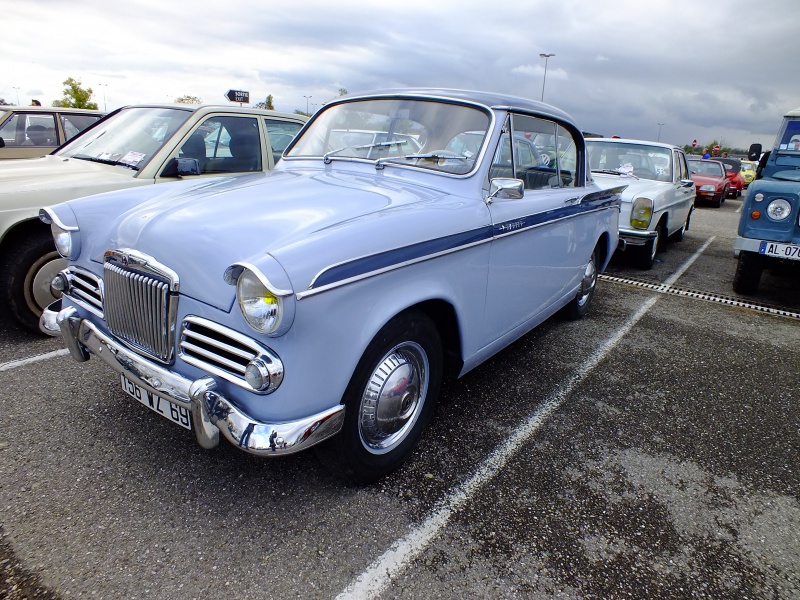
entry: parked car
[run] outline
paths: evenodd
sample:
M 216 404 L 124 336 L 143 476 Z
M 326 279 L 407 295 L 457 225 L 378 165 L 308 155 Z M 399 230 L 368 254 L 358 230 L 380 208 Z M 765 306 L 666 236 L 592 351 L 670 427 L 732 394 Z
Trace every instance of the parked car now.
M 614 138 L 591 138 L 586 140 L 592 174 L 598 185 L 609 188 L 622 184 L 627 186 L 623 193 L 619 221 L 620 248 L 631 255 L 640 268 L 649 269 L 653 266 L 658 252 L 664 250 L 668 239 L 680 242 L 689 226 L 695 198 L 695 186 L 690 176 L 684 151 L 676 146 L 655 142 Z
M 744 179 L 740 176 L 741 168 L 741 160 L 724 157 L 715 159 L 722 163 L 726 171 L 726 175 L 729 181 L 729 197 L 736 198 L 740 197 L 745 187 Z
M 724 165 L 716 160 L 702 159 L 689 159 L 688 164 L 691 176 L 695 183 L 697 200 L 706 200 L 710 202 L 715 206 L 719 208 L 728 196 L 730 183 Z
M 749 160 L 741 160 L 741 168 L 740 175 L 744 181 L 745 188 L 747 188 L 751 182 L 755 179 L 756 175 L 757 163 Z
M 113 112 L 51 155 L 33 159 L 0 161 L 0 303 L 19 323 L 37 332 L 41 310 L 55 299 L 49 283 L 66 264 L 57 254 L 49 229 L 37 218 L 42 206 L 100 192 L 172 181 L 183 177 L 214 176 L 269 170 L 274 166 L 274 155 L 289 143 L 285 138 L 298 132 L 308 117 L 233 106 L 153 106 L 126 106 Z
M 194 180 L 79 199 L 45 209 L 42 213 L 68 266 L 52 283 L 64 296 L 42 314 L 42 329 L 62 336 L 76 361 L 98 358 L 114 369 L 125 393 L 195 434 L 202 447 L 214 447 L 222 436 L 241 450 L 262 456 L 280 456 L 318 445 L 320 457 L 344 478 L 369 482 L 397 468 L 408 457 L 433 413 L 442 379 L 463 375 L 555 313 L 580 319 L 590 308 L 598 279 L 618 243 L 619 190 L 603 190 L 588 177 L 583 136 L 568 115 L 546 104 L 496 94 L 441 90 L 395 90 L 339 98 L 320 108 L 287 149 L 272 173 L 206 181 Z M 498 147 L 537 132 L 560 133 L 559 167 L 497 165 Z M 380 134 L 371 149 L 341 143 L 337 129 L 368 128 Z M 476 151 L 466 154 L 444 149 L 465 132 L 484 132 Z M 420 141 L 421 149 L 409 148 L 408 135 Z
M 102 118 L 105 113 L 94 110 L 54 107 L 38 107 L 0 106 L 0 159 L 26 158 L 44 156 Z
M 758 290 L 763 270 L 772 267 L 790 267 L 783 270 L 796 278 L 800 272 L 800 186 L 800 107 L 788 113 L 784 118 L 772 150 L 762 157 L 758 177 L 750 186 L 743 204 L 734 248 L 737 264 L 733 282 L 733 290 L 744 294 L 755 294 Z M 761 157 L 762 144 L 753 144 L 749 150 L 749 160 L 754 161 Z

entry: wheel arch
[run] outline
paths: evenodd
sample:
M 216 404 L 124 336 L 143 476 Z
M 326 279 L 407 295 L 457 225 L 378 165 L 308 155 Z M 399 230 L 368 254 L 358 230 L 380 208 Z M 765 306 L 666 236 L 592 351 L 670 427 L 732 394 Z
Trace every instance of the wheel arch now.
M 50 234 L 50 227 L 35 217 L 20 221 L 12 225 L 4 234 L 0 240 L 0 253 L 5 254 L 9 245 L 14 243 L 20 238 L 34 234 Z

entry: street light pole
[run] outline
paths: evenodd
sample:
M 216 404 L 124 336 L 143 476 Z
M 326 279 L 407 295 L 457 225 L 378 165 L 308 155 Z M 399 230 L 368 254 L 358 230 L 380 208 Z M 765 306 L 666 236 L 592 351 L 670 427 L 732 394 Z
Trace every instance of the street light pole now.
M 19 90 L 20 88 L 16 86 L 12 86 L 16 91 L 17 102 L 17 106 L 19 106 Z
M 307 105 L 306 108 L 306 115 L 309 116 L 309 100 L 312 96 L 311 95 L 305 96 L 304 94 L 304 98 L 306 98 Z
M 662 126 L 666 124 L 663 123 L 658 123 L 659 128 L 657 141 L 660 141 L 660 137 L 661 129 Z
M 541 97 L 541 101 L 543 101 L 545 87 L 548 59 L 556 55 L 552 53 L 540 53 L 540 58 L 545 58 L 545 65 Z
M 104 83 L 100 83 L 102 84 L 98 84 L 102 87 L 103 91 L 104 111 L 105 112 L 107 111 L 106 96 L 106 88 L 108 84 Z

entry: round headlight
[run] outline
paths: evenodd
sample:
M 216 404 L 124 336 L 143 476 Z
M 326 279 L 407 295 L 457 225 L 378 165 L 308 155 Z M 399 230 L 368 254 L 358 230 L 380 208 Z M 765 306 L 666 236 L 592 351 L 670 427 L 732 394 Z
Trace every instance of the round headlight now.
M 267 288 L 253 272 L 245 269 L 238 278 L 237 285 L 237 298 L 244 317 L 248 324 L 258 332 L 268 334 L 277 330 L 283 317 L 283 300 L 271 292 Z
M 58 253 L 63 257 L 67 259 L 74 259 L 78 257 L 80 251 L 79 234 L 78 229 L 70 230 L 61 229 L 54 221 L 51 225 L 51 231 Z
M 778 221 L 784 220 L 788 218 L 792 211 L 791 205 L 786 199 L 776 199 L 769 203 L 766 211 L 768 216 L 772 219 Z
M 648 227 L 651 221 L 653 213 L 653 202 L 650 198 L 638 197 L 634 199 L 631 210 L 630 223 L 633 227 L 644 229 Z

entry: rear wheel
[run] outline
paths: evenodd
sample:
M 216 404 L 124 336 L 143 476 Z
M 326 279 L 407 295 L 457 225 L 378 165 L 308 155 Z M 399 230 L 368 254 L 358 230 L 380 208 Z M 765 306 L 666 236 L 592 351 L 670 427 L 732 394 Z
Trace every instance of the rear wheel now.
M 741 251 L 739 255 L 733 283 L 733 289 L 738 293 L 751 295 L 756 293 L 758 289 L 763 269 L 763 261 L 760 255 L 750 252 Z
M 12 316 L 21 324 L 32 331 L 39 332 L 39 318 L 46 306 L 56 300 L 51 291 L 50 285 L 56 274 L 66 266 L 66 261 L 56 252 L 53 240 L 48 231 L 35 231 L 9 240 L 0 265 L 0 293 Z
M 335 437 L 317 447 L 317 453 L 321 461 L 343 478 L 358 483 L 370 483 L 388 474 L 400 466 L 410 454 L 430 419 L 439 393 L 442 375 L 442 344 L 438 331 L 429 317 L 420 311 L 412 311 L 400 315 L 385 325 L 369 345 L 360 361 L 344 395 L 345 421 L 342 431 Z
M 575 298 L 569 304 L 564 307 L 564 314 L 568 319 L 575 320 L 579 319 L 586 315 L 590 307 L 595 292 L 598 279 L 597 250 L 595 250 L 585 268 L 580 288 Z

